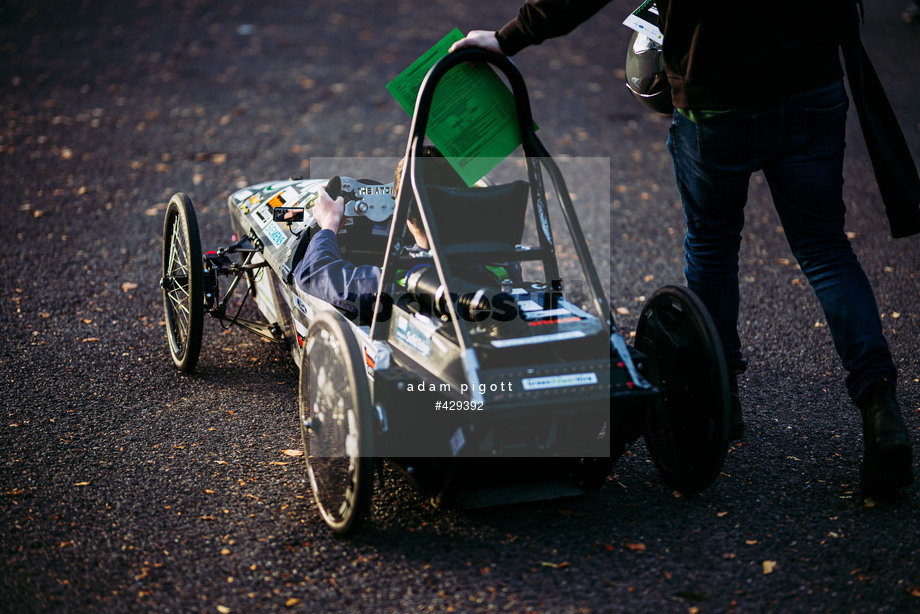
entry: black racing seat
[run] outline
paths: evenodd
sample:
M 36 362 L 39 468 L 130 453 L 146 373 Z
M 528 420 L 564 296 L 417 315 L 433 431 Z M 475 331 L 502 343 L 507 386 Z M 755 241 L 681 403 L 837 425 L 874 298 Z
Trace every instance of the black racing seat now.
M 530 190 L 528 181 L 519 180 L 511 183 L 485 187 L 464 188 L 429 186 L 427 192 L 437 227 L 439 246 L 445 256 L 501 253 L 507 255 L 513 255 L 516 246 L 522 242 L 526 210 Z
M 427 186 L 427 197 L 437 230 L 436 247 L 442 259 L 450 261 L 453 278 L 449 285 L 451 294 L 463 297 L 457 304 L 457 309 L 466 313 L 465 320 L 476 321 L 471 314 L 476 311 L 485 309 L 479 301 L 498 291 L 501 279 L 497 278 L 495 268 L 500 266 L 502 278 L 520 279 L 521 271 L 515 247 L 522 242 L 530 184 L 524 180 L 511 183 L 493 186 L 471 188 L 461 187 Z M 449 313 L 445 300 L 446 295 L 434 266 L 424 265 L 414 269 L 407 277 L 405 287 L 425 312 L 433 312 L 442 317 Z

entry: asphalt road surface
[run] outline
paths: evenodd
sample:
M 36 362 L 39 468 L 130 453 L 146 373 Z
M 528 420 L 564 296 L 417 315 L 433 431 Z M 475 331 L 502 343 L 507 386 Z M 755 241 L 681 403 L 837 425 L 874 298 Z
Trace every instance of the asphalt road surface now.
M 515 13 L 517 2 L 363 1 L 314 2 L 99 0 L 72 2 L 7 0 L 0 5 L 0 230 L 2 273 L 0 285 L 0 612 L 495 611 L 586 612 L 920 611 L 920 497 L 917 485 L 886 501 L 866 501 L 859 496 L 860 421 L 842 386 L 843 375 L 816 300 L 789 252 L 761 180 L 752 187 L 742 259 L 742 334 L 752 369 L 742 380 L 748 438 L 731 449 L 717 483 L 698 496 L 680 497 L 663 484 L 640 439 L 599 492 L 577 498 L 475 511 L 436 511 L 392 471 L 375 497 L 370 522 L 354 540 L 333 539 L 317 515 L 306 481 L 304 458 L 284 454 L 299 447 L 296 367 L 282 350 L 207 320 L 201 364 L 192 376 L 176 373 L 167 353 L 159 288 L 162 218 L 169 195 L 186 190 L 196 204 L 205 248 L 229 243 L 226 196 L 240 185 L 308 173 L 319 157 L 398 156 L 404 151 L 408 120 L 383 85 L 451 29 L 495 28 Z M 622 68 L 629 32 L 619 24 L 635 3 L 617 0 L 574 34 L 525 51 L 516 60 L 531 90 L 540 136 L 553 155 L 609 158 L 610 204 L 600 208 L 580 199 L 586 228 L 610 228 L 610 245 L 592 240 L 593 257 L 610 269 L 610 296 L 623 331 L 632 330 L 643 299 L 661 285 L 682 282 L 682 219 L 665 145 L 667 122 L 649 114 L 625 91 Z M 892 241 L 854 115 L 848 146 L 846 196 L 852 240 L 873 285 L 900 374 L 899 399 L 916 446 L 920 446 L 920 237 Z M 901 22 L 904 0 L 869 2 L 863 34 L 917 159 L 920 155 L 920 25 Z M 726 53 L 745 40 L 742 32 L 726 33 Z

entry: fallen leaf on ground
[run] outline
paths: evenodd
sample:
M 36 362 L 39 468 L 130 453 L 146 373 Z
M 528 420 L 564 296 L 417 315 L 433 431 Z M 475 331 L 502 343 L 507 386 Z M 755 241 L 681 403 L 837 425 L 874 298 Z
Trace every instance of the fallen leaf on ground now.
M 763 562 L 763 572 L 765 576 L 773 572 L 777 565 L 776 561 L 767 560 Z

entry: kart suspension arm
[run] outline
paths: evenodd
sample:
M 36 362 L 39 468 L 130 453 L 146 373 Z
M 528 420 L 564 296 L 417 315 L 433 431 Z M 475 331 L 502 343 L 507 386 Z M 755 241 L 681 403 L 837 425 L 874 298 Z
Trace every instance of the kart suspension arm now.
M 217 275 L 233 276 L 233 279 L 223 297 L 217 304 L 213 303 L 217 296 L 211 295 L 210 299 L 212 307 L 207 308 L 208 313 L 228 328 L 234 324 L 274 343 L 285 346 L 286 342 L 277 324 L 268 324 L 239 317 L 248 296 L 255 293 L 255 272 L 270 265 L 267 261 L 252 263 L 255 254 L 261 252 L 261 246 L 254 246 L 245 238 L 237 243 L 226 248 L 219 248 L 216 253 L 216 262 L 210 262 L 214 275 L 214 291 L 218 290 Z M 236 314 L 231 317 L 226 314 L 228 302 L 245 275 L 248 287 Z M 239 264 L 227 261 L 227 253 L 244 253 Z

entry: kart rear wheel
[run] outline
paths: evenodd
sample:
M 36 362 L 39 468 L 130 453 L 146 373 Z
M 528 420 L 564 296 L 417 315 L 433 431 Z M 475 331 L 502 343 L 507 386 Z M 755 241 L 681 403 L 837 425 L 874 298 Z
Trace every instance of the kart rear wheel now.
M 661 395 L 648 414 L 645 439 L 653 460 L 666 483 L 686 495 L 708 488 L 720 473 L 728 447 L 729 401 L 727 369 L 718 336 L 711 318 L 704 305 L 690 290 L 675 286 L 665 286 L 654 293 L 643 307 L 637 327 L 635 345 L 646 356 L 648 380 L 660 389 Z
M 171 199 L 167 207 L 164 226 L 162 277 L 160 283 L 163 293 L 168 344 L 173 361 L 177 368 L 185 372 L 193 370 L 198 361 L 202 339 L 204 302 L 202 281 L 203 277 L 203 264 L 199 229 L 193 205 L 185 193 L 177 193 Z
M 314 320 L 307 333 L 301 367 L 300 388 L 300 422 L 311 487 L 322 518 L 334 533 L 344 535 L 354 532 L 369 513 L 374 477 L 373 439 L 374 435 L 369 388 L 357 342 L 345 319 L 333 312 L 323 312 Z

